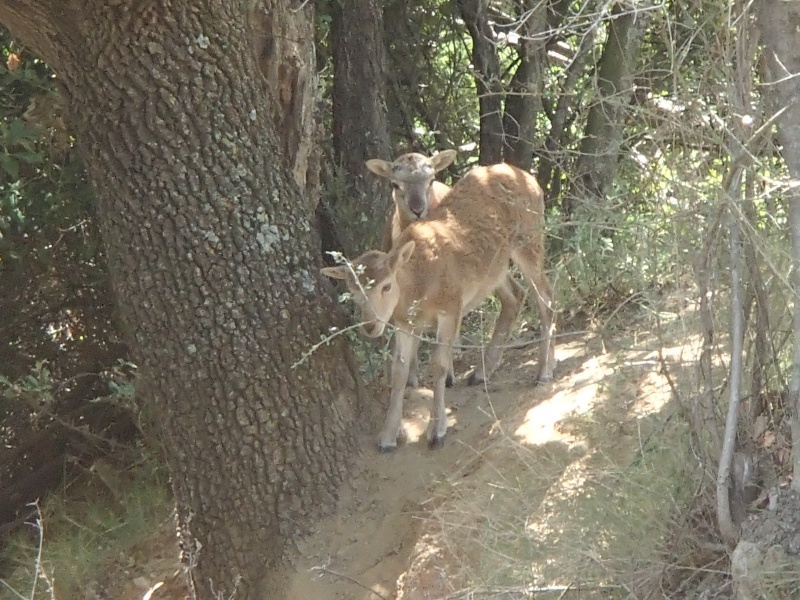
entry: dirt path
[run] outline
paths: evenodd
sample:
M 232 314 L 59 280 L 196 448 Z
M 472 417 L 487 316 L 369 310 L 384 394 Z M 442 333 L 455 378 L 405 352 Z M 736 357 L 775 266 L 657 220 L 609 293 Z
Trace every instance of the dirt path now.
M 289 600 L 417 600 L 522 597 L 537 589 L 537 598 L 561 598 L 568 589 L 583 598 L 619 598 L 626 592 L 618 582 L 633 573 L 652 571 L 656 582 L 661 549 L 671 511 L 680 504 L 681 471 L 686 445 L 680 431 L 664 433 L 678 421 L 669 419 L 669 391 L 656 348 L 663 342 L 662 357 L 676 365 L 686 364 L 697 343 L 682 325 L 674 328 L 673 340 L 654 336 L 646 324 L 634 332 L 628 320 L 629 331 L 613 339 L 578 335 L 558 341 L 556 381 L 542 386 L 534 382 L 536 349 L 511 350 L 487 388 L 467 388 L 464 376 L 480 355 L 464 356 L 455 364 L 460 382 L 446 393 L 451 426 L 444 448 L 430 451 L 424 437 L 433 396 L 428 389 L 408 390 L 403 423 L 408 440 L 390 455 L 380 455 L 374 445 L 378 433 L 370 437 L 356 463 L 352 482 L 343 488 L 337 512 L 317 525 L 315 533 L 301 542 Z M 171 600 L 182 596 L 168 584 L 153 592 L 151 600 Z M 158 581 L 160 568 L 149 571 L 147 581 Z M 498 597 L 497 590 L 511 592 Z
M 407 435 L 407 442 L 390 455 L 381 455 L 369 447 L 358 460 L 356 479 L 345 490 L 337 513 L 319 524 L 317 532 L 301 545 L 301 555 L 290 600 L 375 600 L 395 598 L 398 578 L 421 553 L 419 543 L 429 528 L 430 510 L 436 502 L 434 490 L 455 477 L 474 477 L 486 459 L 484 446 L 487 439 L 503 428 L 519 429 L 527 410 L 549 397 L 560 387 L 558 382 L 538 386 L 533 378 L 535 351 L 508 351 L 505 363 L 489 386 L 478 388 L 469 388 L 462 377 L 456 387 L 447 391 L 450 430 L 444 448 L 432 451 L 425 445 L 425 433 L 432 402 L 432 392 L 425 388 L 407 391 L 403 425 Z M 558 351 L 559 373 L 563 374 L 575 366 L 576 348 L 586 345 L 582 343 L 563 345 Z M 538 424 L 552 434 L 554 422 Z M 423 598 L 418 589 L 409 595 Z

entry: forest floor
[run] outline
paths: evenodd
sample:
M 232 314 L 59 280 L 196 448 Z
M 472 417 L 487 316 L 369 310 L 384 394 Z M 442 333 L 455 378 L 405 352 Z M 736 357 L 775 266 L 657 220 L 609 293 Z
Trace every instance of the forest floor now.
M 696 472 L 690 472 L 688 431 L 677 413 L 664 365 L 675 380 L 686 379 L 698 354 L 700 341 L 689 322 L 695 318 L 681 297 L 659 313 L 660 329 L 653 314 L 639 309 L 629 316 L 616 315 L 618 327 L 568 333 L 558 341 L 556 378 L 552 383 L 537 385 L 534 379 L 536 347 L 507 351 L 502 365 L 486 387 L 467 387 L 465 375 L 480 357 L 479 351 L 462 351 L 455 364 L 460 381 L 446 393 L 451 427 L 444 448 L 431 451 L 423 443 L 432 397 L 430 389 L 408 390 L 404 423 L 408 440 L 390 455 L 378 454 L 373 436 L 365 440 L 351 483 L 343 489 L 337 512 L 319 523 L 313 535 L 299 544 L 291 600 L 337 600 L 511 598 L 621 598 L 636 590 L 662 585 L 675 548 L 672 534 L 696 488 Z M 101 597 L 122 600 L 174 600 L 185 598 L 175 558 L 172 526 L 166 522 L 162 532 L 133 550 L 107 577 Z M 384 402 L 385 390 L 378 390 L 376 401 Z M 711 566 L 721 572 L 726 565 Z

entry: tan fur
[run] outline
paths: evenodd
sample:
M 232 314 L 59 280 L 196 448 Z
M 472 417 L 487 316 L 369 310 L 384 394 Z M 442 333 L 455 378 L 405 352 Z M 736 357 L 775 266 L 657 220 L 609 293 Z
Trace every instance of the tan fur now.
M 396 207 L 392 214 L 387 221 L 382 232 L 380 249 L 385 252 L 389 252 L 395 240 L 405 228 L 413 222 L 420 220 L 414 216 L 409 216 L 409 212 L 399 208 L 402 204 L 402 200 L 396 199 L 399 193 L 396 188 L 393 192 L 393 198 Z M 447 185 L 438 181 L 433 181 L 430 190 L 428 204 L 428 214 L 439 205 L 441 201 L 449 192 L 451 188 Z
M 451 164 L 456 155 L 456 150 L 445 150 L 431 157 L 416 153 L 403 154 L 390 163 L 379 159 L 371 159 L 366 162 L 367 168 L 376 175 L 390 180 L 393 186 L 392 197 L 395 209 L 385 224 L 381 238 L 380 250 L 388 253 L 391 249 L 393 242 L 408 225 L 427 216 L 431 210 L 435 209 L 450 190 L 449 186 L 434 179 L 436 174 Z M 412 360 L 409 370 L 408 385 L 416 388 L 419 384 L 418 374 L 419 364 L 416 355 Z M 449 371 L 449 386 L 455 383 L 455 374 L 451 363 Z M 417 202 L 415 207 L 418 212 L 414 212 L 409 205 L 410 201 L 416 198 Z
M 522 304 L 523 292 L 509 274 L 509 262 L 513 261 L 527 279 L 539 306 L 541 321 L 541 337 L 538 378 L 542 381 L 550 380 L 555 364 L 552 337 L 553 315 L 550 285 L 544 273 L 544 214 L 543 193 L 534 177 L 510 165 L 502 164 L 471 169 L 425 220 L 412 223 L 397 237 L 390 252 L 370 251 L 352 262 L 355 272 L 362 272 L 359 285 L 347 266 L 324 269 L 326 275 L 346 280 L 360 309 L 365 333 L 372 338 L 381 335 L 388 321 L 397 327 L 392 373 L 392 387 L 390 408 L 380 439 L 380 448 L 385 451 L 395 447 L 402 416 L 402 402 L 410 361 L 415 354 L 420 334 L 435 328 L 438 342 L 431 361 L 434 386 L 435 417 L 428 432 L 428 443 L 434 447 L 443 441 L 447 429 L 444 399 L 445 376 L 452 353 L 452 343 L 457 337 L 462 317 L 494 291 L 501 299 L 501 310 L 485 358 L 474 373 L 480 381 L 490 374 L 501 360 L 502 349 Z

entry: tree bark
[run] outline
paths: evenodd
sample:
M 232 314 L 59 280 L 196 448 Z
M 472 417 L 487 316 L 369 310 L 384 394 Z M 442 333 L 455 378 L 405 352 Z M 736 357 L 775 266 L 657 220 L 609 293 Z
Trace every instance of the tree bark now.
M 457 0 L 457 5 L 472 39 L 472 58 L 475 81 L 479 99 L 480 123 L 480 148 L 479 163 L 484 166 L 501 162 L 503 157 L 503 123 L 502 114 L 504 87 L 500 75 L 500 65 L 494 43 L 494 36 L 488 22 L 486 0 Z
M 504 156 L 505 161 L 527 171 L 531 169 L 534 152 L 534 137 L 536 133 L 537 117 L 542 111 L 542 96 L 544 89 L 544 71 L 546 67 L 546 33 L 551 26 L 550 19 L 549 2 L 537 2 L 526 2 L 519 9 L 518 13 L 531 12 L 525 16 L 525 21 L 521 28 L 522 37 L 519 51 L 520 61 L 511 80 L 509 92 L 506 99 L 503 121 L 505 139 Z M 522 18 L 522 14 L 517 15 Z
M 182 547 L 197 599 L 235 596 L 238 600 L 282 597 L 281 565 L 292 538 L 307 531 L 314 518 L 331 506 L 354 447 L 356 415 L 367 408 L 355 401 L 358 378 L 340 362 L 348 345 L 339 337 L 304 360 L 304 354 L 341 320 L 318 272 L 318 242 L 310 225 L 312 208 L 300 193 L 308 163 L 305 133 L 311 121 L 308 78 L 314 71 L 312 54 L 302 47 L 314 39 L 293 36 L 309 27 L 309 9 L 294 13 L 295 4 L 285 0 L 251 3 L 248 11 L 232 0 L 190 1 L 0 1 L 0 20 L 57 71 L 98 201 L 98 211 L 113 287 L 141 376 L 140 394 L 154 414 L 154 423 L 166 446 L 176 501 Z
M 364 162 L 372 157 L 391 161 L 388 133 L 386 101 L 386 53 L 384 40 L 383 11 L 380 0 L 333 0 L 332 5 L 332 43 L 334 74 L 332 94 L 333 114 L 333 147 L 335 163 L 341 166 L 346 180 L 345 197 L 332 198 L 333 214 L 341 218 L 335 220 L 339 239 L 345 248 L 334 248 L 342 250 L 349 256 L 356 256 L 371 247 L 377 247 L 379 234 L 392 206 L 386 183 L 368 173 Z
M 249 0 L 253 8 L 248 25 L 250 44 L 257 57 L 259 69 L 263 75 L 269 97 L 269 113 L 278 133 L 281 150 L 296 183 L 314 210 L 319 198 L 319 137 L 314 115 L 317 88 L 314 41 L 313 9 L 300 11 L 294 10 L 295 6 L 282 0 Z
M 575 185 L 570 197 L 584 201 L 588 198 L 599 199 L 603 198 L 609 185 L 616 175 L 623 138 L 626 113 L 633 91 L 632 71 L 640 51 L 642 36 L 645 29 L 645 17 L 625 6 L 616 5 L 612 12 L 612 19 L 609 24 L 608 38 L 598 65 L 597 86 L 597 101 L 590 109 L 575 171 Z M 568 202 L 565 212 L 569 213 L 573 210 L 572 202 Z
M 762 0 L 758 6 L 762 42 L 765 48 L 768 76 L 765 89 L 770 94 L 774 111 L 785 109 L 778 121 L 778 139 L 782 147 L 781 153 L 793 181 L 800 178 L 800 79 L 800 7 L 797 2 L 786 2 L 778 0 Z M 793 339 L 794 348 L 792 369 L 789 387 L 789 405 L 791 413 L 792 449 L 792 464 L 794 475 L 791 486 L 796 492 L 800 492 L 800 420 L 800 190 L 795 186 L 786 186 L 783 193 L 788 204 L 789 222 L 793 259 L 791 278 L 794 290 Z

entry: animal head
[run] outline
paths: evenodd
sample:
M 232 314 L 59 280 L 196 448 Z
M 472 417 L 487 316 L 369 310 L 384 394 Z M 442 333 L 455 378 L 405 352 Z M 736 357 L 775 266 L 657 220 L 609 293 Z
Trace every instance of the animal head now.
M 424 218 L 427 214 L 432 194 L 432 188 L 436 173 L 448 167 L 456 157 L 456 150 L 445 150 L 432 157 L 428 157 L 417 153 L 405 154 L 390 162 L 379 159 L 371 159 L 365 162 L 369 170 L 380 177 L 390 180 L 393 188 L 393 198 L 398 210 L 411 222 Z
M 362 332 L 368 337 L 374 338 L 382 335 L 386 325 L 391 319 L 401 295 L 397 280 L 397 272 L 410 259 L 415 247 L 415 242 L 409 241 L 398 248 L 394 248 L 388 253 L 372 250 L 365 253 L 349 264 L 323 268 L 320 272 L 329 277 L 345 281 L 358 309 Z

